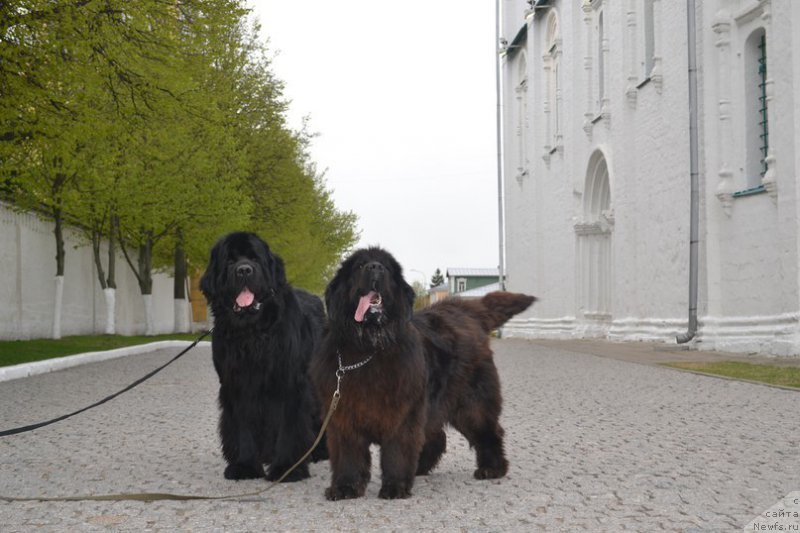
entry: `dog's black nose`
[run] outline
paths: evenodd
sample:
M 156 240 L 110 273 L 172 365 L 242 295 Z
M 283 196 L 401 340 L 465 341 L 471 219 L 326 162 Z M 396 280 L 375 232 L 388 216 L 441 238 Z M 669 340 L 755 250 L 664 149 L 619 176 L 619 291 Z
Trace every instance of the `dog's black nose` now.
M 240 277 L 247 277 L 253 274 L 253 267 L 249 265 L 244 264 L 236 267 L 236 275 Z

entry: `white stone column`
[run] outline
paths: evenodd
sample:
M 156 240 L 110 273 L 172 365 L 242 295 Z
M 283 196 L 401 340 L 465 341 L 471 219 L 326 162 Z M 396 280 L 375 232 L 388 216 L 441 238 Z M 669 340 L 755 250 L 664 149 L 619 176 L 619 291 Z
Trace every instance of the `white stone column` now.
M 516 130 L 518 154 L 517 155 L 517 171 L 516 180 L 520 186 L 528 173 L 527 164 L 527 156 L 526 152 L 527 146 L 526 122 L 527 107 L 526 103 L 527 99 L 527 81 L 524 77 L 515 89 L 517 106 L 515 110 L 517 115 L 516 120 Z M 521 57 L 520 60 L 525 59 Z
M 612 25 L 609 20 L 609 17 L 604 16 L 603 38 L 601 43 L 601 52 L 603 56 L 603 86 L 604 88 L 601 103 L 600 114 L 606 127 L 610 127 L 610 123 L 611 117 L 610 108 L 611 78 L 611 73 L 612 69 L 610 63 L 610 41 L 608 35 Z M 610 1 L 611 0 L 604 0 L 604 9 L 607 14 Z
M 626 91 L 626 95 L 629 106 L 635 108 L 637 101 L 638 69 L 639 65 L 637 25 L 637 14 L 636 7 L 639 0 L 628 0 L 627 18 L 628 40 L 627 55 L 629 63 L 628 68 L 628 74 Z
M 719 167 L 718 172 L 718 181 L 715 193 L 727 215 L 731 214 L 733 199 L 733 193 L 735 189 L 733 182 L 733 171 L 731 167 L 733 136 L 732 126 L 731 77 L 731 42 L 730 37 L 731 21 L 728 12 L 721 11 L 716 16 L 712 28 L 717 37 L 715 43 L 718 53 L 717 87 L 719 131 L 717 145 Z
M 552 72 L 553 80 L 555 104 L 555 108 L 552 113 L 554 134 L 553 144 L 559 154 L 563 153 L 563 137 L 562 133 L 563 111 L 561 84 L 559 78 L 561 66 L 562 44 L 562 40 L 560 37 L 555 40 L 555 53 L 553 59 L 553 68 Z
M 593 33 L 592 29 L 593 11 L 589 0 L 584 0 L 582 7 L 584 15 L 585 32 L 586 46 L 584 60 L 584 67 L 586 91 L 586 97 L 583 129 L 590 141 L 592 136 L 592 122 L 594 117 L 593 106 L 593 82 L 592 63 Z
M 552 138 L 552 126 L 550 93 L 551 89 L 551 77 L 552 67 L 551 63 L 552 59 L 549 53 L 545 53 L 542 57 L 544 76 L 544 86 L 542 106 L 544 117 L 545 130 L 543 150 L 542 158 L 549 163 Z

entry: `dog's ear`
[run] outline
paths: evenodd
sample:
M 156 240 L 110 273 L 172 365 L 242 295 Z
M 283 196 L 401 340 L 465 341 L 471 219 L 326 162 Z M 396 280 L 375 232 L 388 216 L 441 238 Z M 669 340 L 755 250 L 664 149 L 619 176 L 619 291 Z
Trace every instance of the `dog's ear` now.
M 400 303 L 403 307 L 403 313 L 405 316 L 406 320 L 411 320 L 414 311 L 415 291 L 405 280 L 402 267 L 392 256 L 390 258 L 391 271 L 393 272 L 394 280 L 400 292 Z
M 346 299 L 340 295 L 343 288 L 343 280 L 345 276 L 344 272 L 345 266 L 344 263 L 338 270 L 331 281 L 327 285 L 324 296 L 327 315 L 331 322 L 336 322 L 340 317 L 340 315 L 343 311 L 339 308 Z
M 250 241 L 250 245 L 264 273 L 269 276 L 268 282 L 270 283 L 273 290 L 278 290 L 287 284 L 284 264 L 282 258 L 276 254 L 272 252 L 268 244 L 263 239 L 252 233 Z
M 206 269 L 200 280 L 200 288 L 209 303 L 212 301 L 216 294 L 216 288 L 218 284 L 218 278 L 221 274 L 224 264 L 224 260 L 220 257 L 222 248 L 220 240 L 212 247 L 208 264 Z
M 402 275 L 398 275 L 400 282 L 400 287 L 402 292 L 402 296 L 405 307 L 404 311 L 406 316 L 406 319 L 410 321 L 412 319 L 414 310 L 415 292 L 411 286 L 406 282 Z
M 280 256 L 273 254 L 269 254 L 270 260 L 271 258 L 270 272 L 273 283 L 275 289 L 279 289 L 287 284 L 284 262 Z

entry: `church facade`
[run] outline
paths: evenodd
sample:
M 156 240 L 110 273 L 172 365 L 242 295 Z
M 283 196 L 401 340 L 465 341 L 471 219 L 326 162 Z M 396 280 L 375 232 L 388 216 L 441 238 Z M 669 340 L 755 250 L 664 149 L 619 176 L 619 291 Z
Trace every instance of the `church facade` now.
M 500 0 L 506 289 L 536 294 L 541 300 L 525 314 L 509 322 L 503 333 L 512 336 L 560 338 L 596 337 L 620 340 L 688 341 L 697 348 L 800 356 L 800 2 L 789 0 Z

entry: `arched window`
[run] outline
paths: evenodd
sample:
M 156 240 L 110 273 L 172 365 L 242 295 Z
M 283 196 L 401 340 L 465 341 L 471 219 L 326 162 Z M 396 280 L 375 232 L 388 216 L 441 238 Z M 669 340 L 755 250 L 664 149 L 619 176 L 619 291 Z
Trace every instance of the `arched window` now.
M 745 41 L 744 50 L 745 122 L 746 148 L 746 159 L 745 176 L 747 189 L 761 186 L 761 181 L 768 169 L 767 158 L 769 146 L 769 131 L 766 86 L 767 78 L 767 64 L 766 33 L 762 27 L 752 32 Z
M 604 215 L 608 213 L 611 207 L 609 177 L 606 160 L 601 151 L 596 151 L 591 158 L 587 171 L 586 186 L 584 193 L 584 216 L 586 221 L 594 223 L 599 223 Z
M 743 3 L 742 9 L 733 14 L 726 10 L 719 10 L 712 26 L 715 36 L 715 45 L 717 49 L 716 93 L 718 113 L 718 140 L 717 149 L 719 164 L 717 171 L 716 195 L 725 213 L 730 216 L 735 199 L 765 192 L 776 198 L 776 154 L 769 138 L 770 106 L 774 93 L 774 82 L 769 76 L 769 52 L 767 48 L 771 38 L 770 28 L 772 23 L 771 1 Z
M 579 311 L 585 319 L 606 322 L 610 321 L 612 310 L 612 276 L 613 272 L 612 237 L 614 225 L 614 217 L 607 160 L 601 151 L 597 150 L 592 155 L 588 163 L 583 199 L 583 221 L 575 226 L 578 254 L 578 299 Z
M 586 78 L 586 109 L 584 113 L 584 130 L 591 139 L 592 133 L 592 125 L 601 120 L 609 127 L 611 118 L 609 100 L 610 75 L 609 48 L 609 41 L 604 6 L 604 0 L 584 0 L 582 8 L 586 30 L 586 54 L 584 58 L 584 69 Z
M 549 104 L 549 134 L 548 143 L 551 152 L 556 151 L 562 144 L 561 121 L 561 99 L 560 74 L 561 38 L 557 13 L 553 10 L 548 16 L 547 27 L 546 62 L 550 65 L 546 72 L 546 84 L 547 100 Z

